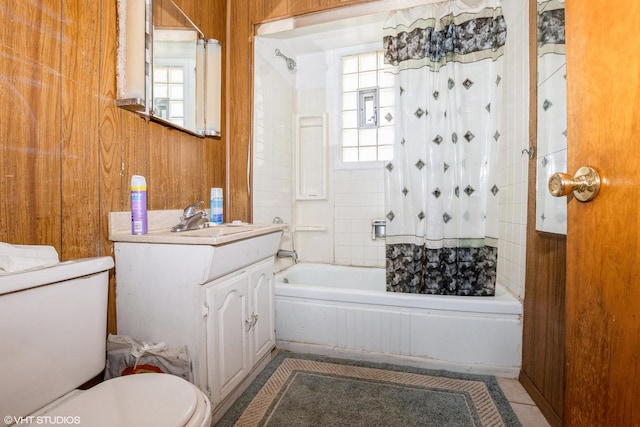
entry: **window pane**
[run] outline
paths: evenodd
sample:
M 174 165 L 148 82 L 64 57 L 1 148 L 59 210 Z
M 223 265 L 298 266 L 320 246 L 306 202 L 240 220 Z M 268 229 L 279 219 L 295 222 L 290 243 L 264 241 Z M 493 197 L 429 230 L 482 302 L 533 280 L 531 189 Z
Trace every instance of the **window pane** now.
M 374 86 L 376 86 L 377 80 L 377 74 L 374 70 L 370 72 L 362 73 L 359 74 L 359 86 L 360 88 L 364 88 Z
M 357 108 L 357 92 L 348 92 L 343 94 L 343 101 L 342 105 L 343 110 L 356 110 Z
M 356 148 L 343 148 L 342 153 L 342 161 L 345 162 L 357 162 L 358 160 L 358 149 Z
M 378 123 L 378 89 L 376 88 L 361 90 L 358 93 L 358 106 L 359 118 L 358 127 L 377 127 Z
M 360 72 L 367 71 L 373 71 L 377 69 L 377 52 L 372 52 L 370 53 L 360 54 L 359 69 Z
M 391 88 L 393 87 L 394 83 L 394 74 L 390 72 L 384 71 L 379 71 L 378 73 L 379 85 L 380 87 Z
M 353 110 L 354 111 L 347 111 L 343 112 L 342 119 L 342 124 L 343 128 L 357 128 L 357 111 Z
M 387 89 L 380 89 L 379 92 L 379 106 L 382 107 L 390 107 L 394 105 L 394 96 L 393 89 L 389 88 L 385 88 Z
M 154 83 L 155 82 L 167 82 L 168 71 L 166 67 L 154 67 L 153 74 Z
M 163 84 L 158 84 L 154 85 L 154 98 L 158 97 L 161 98 L 166 98 L 168 97 L 167 90 L 167 86 Z
M 342 86 L 343 91 L 348 92 L 353 91 L 357 91 L 358 87 L 358 76 L 357 74 L 353 74 L 351 75 L 347 75 L 343 76 L 343 88 Z
M 181 85 L 172 85 L 170 88 L 170 98 L 173 99 L 183 99 L 183 86 Z
M 381 145 L 392 145 L 394 141 L 394 128 L 391 126 L 387 126 L 385 127 L 380 127 L 378 130 L 378 144 Z
M 181 101 L 171 101 L 170 104 L 170 114 L 172 118 L 175 117 L 183 117 L 183 102 Z
M 358 131 L 355 129 L 344 129 L 342 135 L 342 145 L 345 147 L 354 147 L 358 145 Z
M 382 51 L 378 51 L 377 53 L 378 69 L 383 69 L 384 67 L 384 52 Z
M 365 147 L 359 149 L 359 161 L 376 161 L 377 159 L 377 147 Z
M 181 68 L 171 68 L 169 78 L 170 78 L 170 82 L 175 83 L 179 83 L 183 82 L 183 69 Z
M 384 108 L 380 108 L 379 111 L 380 118 L 379 122 L 381 126 L 388 126 L 393 125 L 394 121 L 394 112 L 392 107 L 386 107 Z
M 359 129 L 359 147 L 368 146 L 373 146 L 377 145 L 377 128 L 371 128 L 367 129 Z
M 352 73 L 356 73 L 358 70 L 358 56 L 356 55 L 351 55 L 353 56 L 348 56 L 343 58 L 343 68 L 342 73 L 345 74 Z

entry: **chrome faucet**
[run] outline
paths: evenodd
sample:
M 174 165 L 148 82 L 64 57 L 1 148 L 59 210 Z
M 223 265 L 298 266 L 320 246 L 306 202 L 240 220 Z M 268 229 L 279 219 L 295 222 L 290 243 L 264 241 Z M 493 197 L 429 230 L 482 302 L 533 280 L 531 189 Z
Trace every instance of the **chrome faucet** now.
M 208 227 L 209 223 L 206 211 L 202 210 L 197 210 L 197 208 L 203 205 L 205 201 L 199 201 L 187 206 L 184 210 L 183 215 L 180 219 L 180 223 L 170 229 L 173 232 L 177 232 L 193 230 Z
M 277 251 L 277 257 L 280 258 L 291 258 L 295 264 L 297 261 L 297 254 L 295 250 L 287 250 L 281 249 Z

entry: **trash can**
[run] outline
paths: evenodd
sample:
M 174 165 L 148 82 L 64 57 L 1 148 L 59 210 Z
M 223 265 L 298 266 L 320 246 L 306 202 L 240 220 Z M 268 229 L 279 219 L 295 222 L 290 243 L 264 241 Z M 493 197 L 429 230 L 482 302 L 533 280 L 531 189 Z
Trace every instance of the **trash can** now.
M 107 341 L 107 357 L 104 378 L 106 380 L 116 377 L 133 374 L 147 373 L 151 372 L 173 374 L 193 383 L 191 364 L 186 346 L 170 348 L 166 346 L 164 342 L 155 343 L 143 342 L 127 336 L 109 334 Z

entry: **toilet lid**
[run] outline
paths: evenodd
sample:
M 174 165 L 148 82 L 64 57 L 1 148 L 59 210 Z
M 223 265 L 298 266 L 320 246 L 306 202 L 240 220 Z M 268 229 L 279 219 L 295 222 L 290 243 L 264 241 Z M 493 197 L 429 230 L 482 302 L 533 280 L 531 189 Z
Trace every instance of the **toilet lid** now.
M 179 377 L 167 374 L 146 373 L 119 377 L 103 382 L 63 403 L 47 414 L 52 416 L 75 417 L 79 425 L 92 427 L 135 426 L 177 427 L 184 426 L 195 416 L 201 416 L 195 413 L 198 406 L 199 391 L 194 385 Z

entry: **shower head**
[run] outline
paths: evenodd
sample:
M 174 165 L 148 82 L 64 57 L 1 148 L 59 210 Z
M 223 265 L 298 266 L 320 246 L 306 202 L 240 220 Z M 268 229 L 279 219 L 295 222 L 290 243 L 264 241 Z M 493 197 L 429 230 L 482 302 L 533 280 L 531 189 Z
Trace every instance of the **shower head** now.
M 276 49 L 275 52 L 276 56 L 281 57 L 285 60 L 287 68 L 291 71 L 295 71 L 296 69 L 296 63 L 293 59 L 288 57 L 281 53 L 279 49 Z

